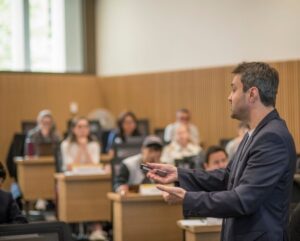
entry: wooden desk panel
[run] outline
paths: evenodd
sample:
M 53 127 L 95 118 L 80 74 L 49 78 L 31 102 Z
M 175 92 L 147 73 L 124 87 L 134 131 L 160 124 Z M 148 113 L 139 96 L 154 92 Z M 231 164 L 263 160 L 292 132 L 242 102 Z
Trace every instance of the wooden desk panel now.
M 18 181 L 25 201 L 34 201 L 40 198 L 43 199 L 49 199 L 54 200 L 55 195 L 54 180 L 53 175 L 55 172 L 55 164 L 54 157 L 38 157 L 40 158 L 28 159 L 16 159 L 15 161 L 17 165 Z
M 114 241 L 154 241 L 180 241 L 182 237 L 182 232 L 176 225 L 177 220 L 182 219 L 182 210 L 181 205 L 170 205 L 166 204 L 161 196 L 142 196 L 138 194 L 129 194 L 124 196 L 114 193 L 109 193 L 108 198 L 113 201 L 113 217 L 114 237 Z
M 178 226 L 184 230 L 185 234 L 185 241 L 219 241 L 221 236 L 221 225 L 213 225 L 193 226 L 182 226 L 180 222 L 177 222 Z
M 58 197 L 58 218 L 60 221 L 71 222 L 100 221 L 100 220 L 107 221 L 111 220 L 111 206 L 110 201 L 106 198 L 106 194 L 111 191 L 111 175 L 107 174 L 103 175 L 70 175 L 70 176 L 60 173 L 62 174 L 56 174 L 55 177 L 57 183 Z

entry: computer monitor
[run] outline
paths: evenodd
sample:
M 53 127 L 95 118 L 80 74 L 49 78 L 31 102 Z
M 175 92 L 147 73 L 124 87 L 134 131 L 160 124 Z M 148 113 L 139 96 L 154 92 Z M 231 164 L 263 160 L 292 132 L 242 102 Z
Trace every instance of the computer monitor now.
M 41 143 L 37 145 L 37 152 L 38 156 L 53 156 L 54 154 L 54 149 L 55 147 L 53 143 Z
M 71 233 L 68 226 L 62 222 L 43 222 L 39 223 L 22 224 L 4 225 L 0 225 L 0 241 L 58 241 L 72 241 Z
M 114 147 L 115 154 L 115 158 L 122 159 L 124 159 L 130 156 L 132 156 L 140 153 L 141 151 L 142 143 L 126 143 L 128 142 L 124 143 L 116 144 Z
M 126 137 L 126 143 L 132 145 L 130 144 L 135 145 L 139 145 L 141 146 L 144 140 L 144 136 L 130 136 Z
M 296 167 L 296 173 L 298 173 L 299 175 L 300 171 L 300 153 L 297 154 Z

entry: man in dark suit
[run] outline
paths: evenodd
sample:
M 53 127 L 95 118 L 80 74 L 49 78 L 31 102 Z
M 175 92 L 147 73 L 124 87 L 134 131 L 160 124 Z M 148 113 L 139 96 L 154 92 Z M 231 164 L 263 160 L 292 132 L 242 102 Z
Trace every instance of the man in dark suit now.
M 4 181 L 6 177 L 6 172 L 1 162 L 0 163 L 0 224 L 19 223 L 27 223 L 27 219 L 22 215 L 16 203 L 13 198 L 11 193 L 6 192 L 1 189 L 2 188 L 2 184 Z
M 264 63 L 242 63 L 233 70 L 234 76 L 231 85 L 232 89 L 228 99 L 231 105 L 232 117 L 250 125 L 250 131 L 246 134 L 239 147 L 235 156 L 226 169 L 220 169 L 209 172 L 198 170 L 181 170 L 169 165 L 155 164 L 150 164 L 153 169 L 147 175 L 160 183 L 164 184 L 178 181 L 180 187 L 169 187 L 158 184 L 158 188 L 165 192 L 164 197 L 167 202 L 172 203 L 182 202 L 184 216 L 206 216 L 223 218 L 221 241 L 283 241 L 288 240 L 288 223 L 289 201 L 296 158 L 296 154 L 293 139 L 285 123 L 280 117 L 275 108 L 276 97 L 279 81 L 278 73 L 275 69 Z M 168 173 L 166 177 L 161 177 L 156 174 L 157 169 L 162 169 Z

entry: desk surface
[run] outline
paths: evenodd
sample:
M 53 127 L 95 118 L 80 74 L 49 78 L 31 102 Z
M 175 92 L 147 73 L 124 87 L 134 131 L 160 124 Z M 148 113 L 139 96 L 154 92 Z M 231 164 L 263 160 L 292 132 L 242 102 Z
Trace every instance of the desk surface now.
M 220 232 L 222 227 L 221 225 L 201 225 L 193 226 L 187 225 L 189 226 L 184 225 L 179 221 L 178 220 L 177 224 L 179 227 L 185 230 L 195 233 L 199 233 L 214 232 Z
M 122 195 L 118 193 L 110 192 L 106 194 L 108 195 L 107 196 L 110 200 L 118 202 L 135 202 L 154 201 L 163 201 L 163 197 L 160 195 L 142 195 L 138 193 L 127 193 L 126 195 Z
M 14 159 L 15 163 L 17 163 L 17 165 L 35 165 L 50 164 L 54 164 L 55 160 L 53 156 L 43 156 L 39 157 L 29 157 L 31 158 L 25 157 L 18 157 Z
M 107 173 L 103 174 L 71 174 L 59 173 L 55 173 L 54 176 L 56 180 L 63 181 L 61 180 L 68 181 L 74 181 L 91 180 L 110 180 L 111 178 L 111 174 Z

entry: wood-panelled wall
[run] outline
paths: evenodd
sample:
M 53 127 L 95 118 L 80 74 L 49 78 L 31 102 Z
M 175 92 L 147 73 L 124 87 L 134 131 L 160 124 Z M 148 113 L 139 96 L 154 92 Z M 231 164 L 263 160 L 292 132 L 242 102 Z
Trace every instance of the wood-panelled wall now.
M 0 141 L 1 145 L 0 152 L 0 160 L 5 161 L 6 156 L 13 134 L 21 130 L 20 124 L 22 120 L 35 120 L 39 111 L 46 108 L 52 110 L 54 116 L 59 130 L 61 134 L 66 129 L 66 120 L 70 118 L 69 106 L 70 102 L 74 101 L 78 103 L 80 115 L 85 115 L 95 108 L 102 107 L 99 88 L 99 84 L 95 76 L 71 75 L 41 74 L 30 74 L 0 73 L 0 109 L 1 113 L 0 124 Z
M 134 75 L 101 78 L 93 76 L 44 74 L 0 73 L 0 110 L 1 114 L 0 123 L 0 161 L 4 161 L 14 132 L 20 131 L 20 121 L 27 119 L 35 119 L 37 114 L 41 109 L 48 108 L 52 110 L 60 132 L 65 130 L 66 120 L 70 118 L 69 107 L 70 102 L 75 101 L 79 104 L 79 115 L 85 115 L 95 108 L 103 107 L 112 111 L 116 116 L 123 110 L 133 110 L 139 118 L 148 118 L 151 123 L 151 129 L 164 127 L 175 119 L 175 112 L 178 108 L 185 107 L 192 111 L 192 121 L 199 127 L 202 140 L 206 146 L 218 143 L 220 138 L 227 138 L 235 136 L 237 121 L 230 119 L 230 108 L 227 98 L 230 91 L 231 73 L 232 67 L 215 68 Z M 271 64 L 279 70 L 281 80 L 279 88 L 277 107 L 281 115 L 286 121 L 295 139 L 297 149 L 300 153 L 300 61 L 285 61 Z
M 220 138 L 226 138 L 235 136 L 237 121 L 230 119 L 230 108 L 227 98 L 229 94 L 232 76 L 231 72 L 233 67 L 221 67 L 215 68 L 170 72 L 145 74 L 125 76 L 109 77 L 99 79 L 101 86 L 101 92 L 104 106 L 109 109 L 116 115 L 126 109 L 134 111 L 138 117 L 150 118 L 151 124 L 151 128 L 164 127 L 175 119 L 175 112 L 178 108 L 185 107 L 191 110 L 192 114 L 192 121 L 199 127 L 201 138 L 206 147 L 213 144 L 217 144 Z M 300 78 L 300 61 L 288 61 L 286 62 L 271 63 L 280 72 L 280 84 L 277 102 L 277 107 L 281 115 L 286 121 L 295 139 L 298 152 L 300 152 Z

